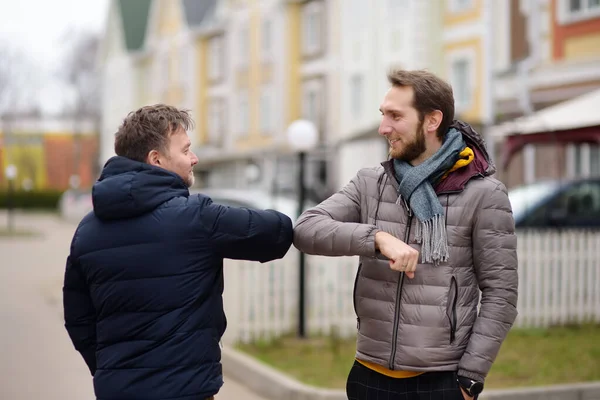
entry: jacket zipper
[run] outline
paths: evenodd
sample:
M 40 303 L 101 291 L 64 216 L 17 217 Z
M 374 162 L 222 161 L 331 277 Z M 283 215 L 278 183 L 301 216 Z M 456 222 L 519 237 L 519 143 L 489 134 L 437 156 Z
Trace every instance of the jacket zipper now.
M 451 281 L 451 286 L 453 286 L 455 290 L 454 293 L 454 297 L 452 301 L 452 319 L 450 337 L 450 343 L 453 343 L 455 339 L 456 330 L 457 324 L 457 314 L 456 310 L 458 294 L 458 287 L 457 282 L 455 276 L 452 276 Z
M 359 263 L 359 264 L 357 272 L 354 283 L 353 292 L 353 307 L 356 315 L 357 321 L 357 330 L 360 330 L 360 319 L 357 312 L 356 301 L 356 295 L 357 285 L 362 267 L 362 263 Z
M 394 361 L 397 348 L 397 339 L 398 333 L 400 312 L 401 300 L 403 285 L 405 274 L 404 272 L 399 272 L 399 282 L 397 287 L 396 298 L 394 321 L 393 329 L 392 352 L 389 361 L 389 369 L 394 371 Z M 413 216 L 410 207 L 407 203 L 403 198 L 406 209 L 407 209 L 408 215 L 407 227 L 405 231 L 404 241 L 407 245 L 409 243 L 412 220 Z

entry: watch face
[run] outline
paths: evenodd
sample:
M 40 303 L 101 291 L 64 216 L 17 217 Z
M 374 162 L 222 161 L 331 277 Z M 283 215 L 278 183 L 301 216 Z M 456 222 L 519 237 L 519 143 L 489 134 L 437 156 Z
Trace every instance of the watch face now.
M 473 383 L 470 390 L 471 392 L 471 394 L 475 396 L 480 394 L 483 390 L 483 384 L 480 382 L 473 382 Z

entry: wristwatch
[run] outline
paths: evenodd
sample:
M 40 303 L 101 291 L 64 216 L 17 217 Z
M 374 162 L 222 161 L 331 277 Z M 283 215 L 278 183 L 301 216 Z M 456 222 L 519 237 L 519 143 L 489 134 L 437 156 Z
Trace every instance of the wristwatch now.
M 457 379 L 460 386 L 469 396 L 477 398 L 478 395 L 483 391 L 484 385 L 482 382 L 476 381 L 466 377 L 458 376 Z

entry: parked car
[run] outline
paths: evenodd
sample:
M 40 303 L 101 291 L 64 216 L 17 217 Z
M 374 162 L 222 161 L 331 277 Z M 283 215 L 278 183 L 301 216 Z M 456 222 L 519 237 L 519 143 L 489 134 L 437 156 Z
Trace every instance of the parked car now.
M 258 190 L 232 189 L 214 188 L 203 188 L 199 189 L 191 189 L 189 193 L 201 193 L 208 196 L 216 203 L 228 206 L 242 207 L 261 210 L 268 209 L 272 209 L 281 212 L 289 217 L 294 221 L 299 217 L 297 200 L 282 196 L 272 195 L 266 192 Z M 305 210 L 316 205 L 313 201 L 306 200 L 303 210 Z
M 515 188 L 509 191 L 509 197 L 513 210 L 516 228 L 600 228 L 600 177 L 572 180 L 565 180 L 543 181 Z

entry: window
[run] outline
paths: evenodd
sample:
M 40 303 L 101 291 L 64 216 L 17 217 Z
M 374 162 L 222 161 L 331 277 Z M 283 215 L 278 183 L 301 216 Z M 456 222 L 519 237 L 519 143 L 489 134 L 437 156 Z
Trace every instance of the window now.
M 560 22 L 564 24 L 586 19 L 594 18 L 600 16 L 600 0 L 559 0 L 557 4 Z
M 265 61 L 270 61 L 272 52 L 272 24 L 271 20 L 264 20 L 262 26 L 261 42 L 261 46 L 262 60 Z
M 352 116 L 356 118 L 360 117 L 362 113 L 362 102 L 364 94 L 363 93 L 363 79 L 361 75 L 356 75 L 351 78 L 350 85 L 350 94 L 351 92 L 350 100 L 351 104 L 350 108 Z
M 156 78 L 155 79 L 156 91 L 159 99 L 163 98 L 165 92 L 169 86 L 169 62 L 168 51 L 164 48 L 158 51 L 155 67 Z
M 322 4 L 318 2 L 312 2 L 307 4 L 303 11 L 303 16 L 302 20 L 303 32 L 302 40 L 303 46 L 303 53 L 310 56 L 321 51 L 322 49 L 322 42 L 321 44 L 322 36 Z
M 223 77 L 224 61 L 224 43 L 223 36 L 215 36 L 210 39 L 209 44 L 209 61 L 208 74 L 210 80 L 219 80 Z
M 238 103 L 238 122 L 237 131 L 240 135 L 244 135 L 248 132 L 249 122 L 249 107 L 248 94 L 246 91 L 242 91 L 239 96 Z
M 247 67 L 249 63 L 250 53 L 250 43 L 249 28 L 245 24 L 238 32 L 238 45 L 239 43 L 238 52 L 239 58 L 238 63 L 240 67 Z
M 191 108 L 193 103 L 194 72 L 194 47 L 186 43 L 181 46 L 179 50 L 180 51 L 179 64 L 179 76 L 177 81 L 180 86 L 180 90 L 182 91 L 181 106 L 187 108 Z
M 220 146 L 222 144 L 224 135 L 225 135 L 224 128 L 224 116 L 223 114 L 224 110 L 223 103 L 223 99 L 215 98 L 210 101 L 209 105 L 208 128 L 208 133 L 209 143 L 216 146 Z
M 272 134 L 274 130 L 273 121 L 274 121 L 273 98 L 271 89 L 267 87 L 263 87 L 260 98 L 260 128 L 262 134 Z
M 595 143 L 591 144 L 586 143 L 582 144 L 572 144 L 567 147 L 567 170 L 569 178 L 577 178 L 593 176 L 594 177 L 600 176 L 600 145 Z
M 304 117 L 316 124 L 318 120 L 318 96 L 317 92 L 313 90 L 309 90 L 306 95 L 305 102 L 304 113 Z
M 451 63 L 451 80 L 455 99 L 456 107 L 458 112 L 463 111 L 469 107 L 470 107 L 472 100 L 472 92 L 471 77 L 472 73 L 470 60 L 466 58 L 458 58 Z
M 472 8 L 473 8 L 473 0 L 448 0 L 449 10 L 450 12 L 454 13 L 458 13 L 467 11 Z

